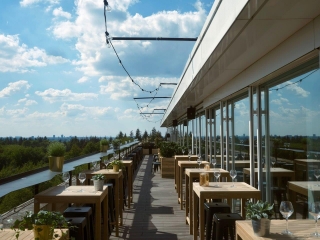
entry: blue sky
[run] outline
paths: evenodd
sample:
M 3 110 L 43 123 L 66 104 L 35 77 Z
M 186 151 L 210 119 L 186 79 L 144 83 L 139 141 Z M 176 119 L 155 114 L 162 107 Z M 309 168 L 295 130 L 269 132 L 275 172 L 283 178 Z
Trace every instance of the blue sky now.
M 1 128 L 0 136 L 48 136 L 64 134 L 66 136 L 106 136 L 118 134 L 120 130 L 127 134 L 139 128 L 143 133 L 146 129 L 149 133 L 153 127 L 160 130 L 160 122 L 162 115 L 154 115 L 147 119 L 141 117 L 137 102 L 142 112 L 151 112 L 156 108 L 167 108 L 168 100 L 157 99 L 151 102 L 144 100 L 134 101 L 134 97 L 149 97 L 154 95 L 142 91 L 132 83 L 120 65 L 112 49 L 107 47 L 105 40 L 105 27 L 103 13 L 103 1 L 89 0 L 23 0 L 19 1 L 1 0 L 0 9 L 0 121 Z M 112 10 L 107 16 L 107 28 L 111 36 L 140 37 L 198 37 L 214 0 L 165 0 L 161 1 L 141 0 L 108 0 Z M 143 89 L 152 90 L 158 87 L 160 83 L 177 83 L 195 42 L 113 41 L 114 46 L 122 62 L 132 77 Z M 156 96 L 171 96 L 175 86 L 162 86 Z

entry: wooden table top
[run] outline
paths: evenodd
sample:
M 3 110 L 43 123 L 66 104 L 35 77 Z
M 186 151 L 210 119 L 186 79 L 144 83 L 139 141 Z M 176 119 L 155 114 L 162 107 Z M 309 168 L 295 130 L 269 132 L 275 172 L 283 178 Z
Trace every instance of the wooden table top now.
M 185 171 L 186 175 L 190 176 L 191 174 L 202 173 L 214 173 L 214 168 L 210 168 L 210 170 L 201 169 L 193 168 L 187 168 Z M 221 176 L 227 174 L 229 174 L 229 171 L 222 169 L 219 168 L 221 175 Z
M 16 234 L 14 230 L 10 229 L 2 229 L 4 230 L 0 230 L 0 239 L 3 240 L 14 240 L 16 239 L 15 234 Z M 26 230 L 24 231 L 20 231 L 19 238 L 19 239 L 24 240 L 34 240 L 34 234 L 33 230 Z M 55 228 L 54 233 L 58 234 L 59 237 L 53 239 L 58 240 L 65 240 L 69 239 L 69 230 L 67 229 L 62 229 L 62 231 L 67 235 L 62 236 L 61 231 L 60 229 L 56 229 Z
M 199 165 L 196 161 L 190 161 L 186 160 L 188 161 L 183 160 L 179 160 L 178 162 L 178 166 L 182 167 L 180 166 L 187 167 L 188 165 L 192 166 L 196 166 Z M 206 164 L 208 164 L 210 163 L 206 161 L 202 161 L 200 165 Z
M 298 240 L 307 239 L 315 239 L 310 236 L 311 233 L 315 232 L 315 225 L 314 220 L 304 220 L 306 219 L 291 220 L 289 219 L 288 228 L 294 235 L 290 236 L 282 234 L 282 231 L 286 229 L 286 220 L 277 220 L 271 219 L 270 235 L 262 237 L 255 236 L 253 230 L 251 220 L 240 221 L 236 221 L 236 232 L 237 237 L 240 237 L 245 240 L 257 240 L 255 239 L 267 240 L 276 239 L 274 240 L 287 239 L 300 239 Z
M 314 159 L 294 159 L 295 162 L 306 163 L 320 163 L 320 160 Z
M 189 155 L 176 155 L 173 157 L 177 160 L 188 160 L 189 159 Z M 196 155 L 190 155 L 190 159 L 193 160 L 195 160 L 199 157 Z
M 270 172 L 273 173 L 290 173 L 294 174 L 294 171 L 283 168 L 278 168 L 278 167 L 276 168 L 270 167 Z M 250 168 L 243 168 L 243 172 L 246 173 L 250 173 Z M 258 171 L 258 168 L 255 168 L 255 173 L 259 172 Z M 261 170 L 264 172 L 266 172 L 266 169 Z
M 319 195 L 320 191 L 320 182 L 314 181 L 288 181 L 288 188 L 292 191 L 294 191 L 303 195 L 308 196 L 308 192 L 313 193 L 317 192 Z
M 217 183 L 217 182 L 209 182 L 209 186 L 208 187 L 202 186 L 200 186 L 198 182 L 194 183 L 193 184 L 193 190 L 199 197 L 201 193 L 202 194 L 210 194 L 214 193 L 215 194 L 215 198 L 248 198 L 255 198 L 260 199 L 260 194 L 261 194 L 260 190 L 259 190 L 244 182 L 233 182 L 235 183 L 227 182 L 218 182 L 219 187 L 216 187 Z M 230 187 L 234 184 L 235 187 Z
M 85 173 L 90 176 L 93 175 L 98 174 L 109 175 L 111 178 L 113 175 L 113 178 L 116 177 L 122 176 L 122 171 L 120 168 L 119 172 L 114 172 L 113 169 L 102 169 L 98 170 L 85 170 L 81 172 Z

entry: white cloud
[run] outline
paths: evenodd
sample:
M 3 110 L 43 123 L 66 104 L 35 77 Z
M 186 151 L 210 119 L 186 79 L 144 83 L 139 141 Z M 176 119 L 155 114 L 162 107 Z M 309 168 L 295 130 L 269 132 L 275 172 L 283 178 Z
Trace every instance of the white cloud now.
M 28 109 L 29 108 L 21 108 L 23 109 L 18 109 L 6 110 L 6 114 L 7 114 L 15 118 L 15 117 L 19 117 L 23 116 L 27 113 Z
M 44 100 L 49 102 L 51 103 L 61 101 L 79 101 L 96 99 L 98 96 L 98 94 L 90 93 L 74 93 L 69 89 L 59 90 L 50 88 L 42 92 L 38 91 L 34 92 L 39 96 L 41 96 Z
M 63 17 L 69 19 L 71 18 L 71 14 L 67 12 L 63 11 L 62 7 L 58 7 L 60 8 L 55 8 L 53 11 L 53 15 L 56 17 Z
M 283 105 L 281 104 L 286 103 L 290 105 L 289 100 L 285 98 L 278 98 L 280 99 L 275 99 L 270 102 L 277 105 Z
M 305 90 L 297 84 L 291 84 L 293 82 L 288 81 L 288 82 L 285 83 L 288 84 L 286 83 L 290 84 L 292 85 L 288 85 L 287 87 L 289 91 L 290 90 L 294 92 L 298 95 L 302 97 L 309 97 L 307 96 L 311 93 Z
M 46 3 L 52 5 L 59 4 L 60 0 L 22 0 L 21 2 L 20 0 L 20 4 L 22 7 L 26 7 L 39 3 Z
M 85 77 L 81 77 L 77 82 L 79 83 L 83 83 L 88 81 L 88 77 L 84 76 Z
M 26 98 L 25 98 L 18 100 L 18 104 L 16 105 L 25 104 L 25 106 L 29 106 L 33 105 L 38 104 L 35 100 L 30 100 Z
M 62 57 L 49 55 L 42 49 L 36 48 L 38 47 L 29 48 L 24 44 L 20 44 L 18 35 L 6 35 L 0 34 L 0 53 L 1 51 L 0 60 L 0 72 L 23 72 L 30 71 L 30 68 L 35 67 L 43 67 L 49 64 L 59 64 L 68 62 L 68 60 Z
M 19 80 L 21 81 L 13 82 L 8 84 L 8 87 L 3 88 L 5 89 L 0 90 L 0 98 L 7 97 L 16 92 L 18 92 L 22 90 L 26 90 L 30 88 L 31 85 L 27 83 L 29 82 L 24 80 Z
M 110 107 L 88 107 L 78 104 L 68 104 L 64 103 L 60 108 L 60 109 L 66 116 L 71 117 L 81 115 L 79 116 L 93 117 L 97 117 L 104 116 L 112 110 L 112 108 Z

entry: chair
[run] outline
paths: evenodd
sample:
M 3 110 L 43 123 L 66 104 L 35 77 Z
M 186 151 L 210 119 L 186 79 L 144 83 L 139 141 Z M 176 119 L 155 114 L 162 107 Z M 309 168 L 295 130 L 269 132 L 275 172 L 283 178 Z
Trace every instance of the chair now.
M 87 225 L 87 221 L 85 217 L 71 217 L 73 218 L 67 217 L 66 219 L 72 227 L 69 232 L 70 233 L 70 237 L 79 240 L 89 240 L 90 238 L 90 236 Z
M 64 211 L 63 215 L 68 218 L 77 217 L 85 217 L 88 226 L 88 230 L 90 234 L 90 238 L 89 239 L 93 240 L 94 238 L 94 223 L 92 209 L 91 207 L 69 207 Z
M 238 220 L 243 220 L 243 218 L 237 213 L 217 213 L 215 214 L 214 215 L 214 230 L 212 235 L 212 239 L 215 240 L 220 240 L 224 239 L 227 240 L 229 239 L 234 240 L 235 238 L 235 221 Z
M 216 213 L 230 213 L 230 207 L 227 203 L 219 202 L 212 202 L 210 203 L 204 203 L 205 215 L 206 234 L 206 240 L 210 240 L 211 238 L 212 227 L 213 219 L 213 215 Z
M 154 173 L 159 170 L 158 169 L 159 167 L 161 170 L 161 162 L 159 162 L 159 159 L 157 154 L 154 154 L 153 157 L 152 167 L 151 172 Z

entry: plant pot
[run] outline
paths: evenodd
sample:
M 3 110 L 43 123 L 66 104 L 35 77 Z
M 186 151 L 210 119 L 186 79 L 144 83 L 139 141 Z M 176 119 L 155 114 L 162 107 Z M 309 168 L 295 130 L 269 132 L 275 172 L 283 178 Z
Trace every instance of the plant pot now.
M 54 172 L 62 172 L 63 168 L 64 161 L 64 157 L 51 157 L 50 155 L 49 160 L 49 169 Z
M 119 172 L 119 166 L 115 165 L 113 167 L 113 171 L 115 172 Z
M 252 224 L 254 233 L 255 235 L 261 237 L 266 236 L 270 234 L 270 226 L 271 220 L 266 218 L 263 218 L 259 220 L 252 220 Z
M 53 237 L 53 232 L 51 232 L 51 225 L 33 225 L 34 239 L 41 240 L 51 240 Z
M 94 183 L 94 187 L 95 191 L 102 191 L 103 190 L 104 180 L 93 180 Z
M 108 146 L 106 145 L 101 145 L 100 150 L 100 152 L 107 152 L 108 148 Z

